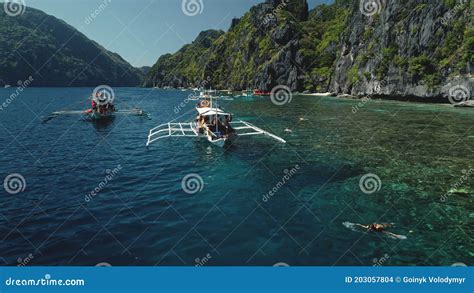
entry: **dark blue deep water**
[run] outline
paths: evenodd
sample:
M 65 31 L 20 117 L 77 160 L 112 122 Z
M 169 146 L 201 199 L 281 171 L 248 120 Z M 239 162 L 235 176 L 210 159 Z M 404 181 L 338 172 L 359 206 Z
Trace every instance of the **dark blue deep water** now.
M 266 99 L 224 101 L 224 106 L 238 117 L 283 137 L 289 142 L 285 145 L 263 137 L 241 138 L 228 150 L 209 145 L 206 140 L 174 139 L 160 141 L 146 149 L 148 129 L 173 119 L 189 121 L 194 102 L 179 106 L 190 92 L 127 88 L 116 88 L 117 108 L 139 107 L 151 113 L 151 120 L 144 117 L 120 116 L 109 122 L 99 124 L 81 120 L 76 116 L 62 116 L 43 124 L 41 118 L 54 111 L 86 109 L 92 88 L 55 89 L 27 89 L 0 111 L 0 183 L 11 174 L 20 174 L 27 184 L 15 194 L 0 188 L 0 265 L 94 265 L 105 262 L 114 266 L 145 265 L 271 265 L 282 262 L 292 265 L 448 265 L 459 262 L 474 265 L 474 245 L 472 240 L 474 228 L 473 188 L 474 148 L 474 111 L 439 105 L 373 101 L 356 108 L 358 101 L 314 97 L 294 96 L 290 105 L 276 106 Z M 355 223 L 394 222 L 392 232 L 407 236 L 407 240 L 396 240 L 382 235 L 350 230 L 341 224 L 346 221 Z M 376 174 L 381 182 L 372 194 L 363 193 L 358 183 L 365 174 Z M 189 174 L 198 174 L 203 183 L 195 194 L 186 193 L 182 187 L 182 179 Z M 5 101 L 15 89 L 0 89 L 0 102 Z M 99 185 L 101 189 L 96 196 L 85 198 Z M 452 188 L 456 190 L 443 201 L 439 198 Z M 262 200 L 272 188 L 277 192 Z M 113 178 L 102 184 L 111 173 Z

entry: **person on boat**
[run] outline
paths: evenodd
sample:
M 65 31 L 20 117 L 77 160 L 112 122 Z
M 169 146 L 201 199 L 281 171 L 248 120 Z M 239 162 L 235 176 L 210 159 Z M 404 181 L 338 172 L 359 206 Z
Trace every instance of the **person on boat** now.
M 204 131 L 204 127 L 206 123 L 206 122 L 205 118 L 201 115 L 199 115 L 196 120 L 197 120 L 198 129 L 199 133 L 203 133 Z
M 201 108 L 206 108 L 210 106 L 210 102 L 207 100 L 203 100 L 199 102 L 198 107 Z
M 209 123 L 209 119 L 206 124 L 207 124 L 210 131 L 214 133 L 216 132 L 217 128 L 216 120 L 215 117 L 211 119 Z
M 215 116 L 213 120 L 213 124 L 215 127 L 217 132 L 218 130 L 219 132 L 219 130 L 221 127 L 221 122 L 219 118 L 217 117 L 219 116 Z
M 97 108 L 97 104 L 95 100 L 96 99 L 92 99 L 91 106 L 92 110 L 96 110 Z
M 230 123 L 231 121 L 231 117 L 229 116 L 225 116 L 223 125 L 224 125 L 225 130 L 225 134 L 228 135 L 234 132 L 235 130 L 231 127 Z
M 108 103 L 106 106 L 107 112 L 115 112 L 115 107 L 112 103 Z

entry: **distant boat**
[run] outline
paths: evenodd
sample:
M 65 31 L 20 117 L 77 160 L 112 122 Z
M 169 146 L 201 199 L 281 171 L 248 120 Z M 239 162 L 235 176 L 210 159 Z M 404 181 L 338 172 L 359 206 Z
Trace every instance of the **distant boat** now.
M 243 91 L 242 92 L 242 96 L 245 97 L 253 97 L 253 91 L 252 91 L 248 89 Z
M 253 91 L 249 89 L 243 91 L 241 96 L 246 97 L 255 97 L 270 96 L 271 94 L 271 92 L 269 92 L 257 89 L 253 90 Z
M 218 93 L 219 96 L 222 97 L 232 97 L 233 95 L 233 91 L 231 90 L 219 90 Z
M 253 95 L 256 96 L 270 96 L 271 94 L 271 92 L 269 92 L 261 90 L 256 89 L 253 91 Z
M 333 95 L 329 92 L 325 93 L 316 93 L 304 94 L 307 95 L 311 96 L 322 97 L 330 96 Z
M 458 104 L 455 104 L 454 107 L 461 107 L 474 108 L 474 100 L 470 100 L 468 101 L 462 102 Z
M 211 90 L 204 90 L 200 92 L 199 98 L 202 99 L 210 99 L 208 98 L 213 97 L 217 95 L 217 91 L 215 90 L 209 89 Z
M 104 98 L 106 95 L 105 89 L 103 92 L 98 92 L 92 95 L 91 99 L 92 101 L 92 108 L 82 111 L 78 110 L 74 111 L 62 111 L 54 112 L 48 116 L 43 119 L 43 124 L 55 118 L 60 116 L 71 115 L 77 115 L 86 118 L 86 120 L 94 121 L 109 120 L 113 119 L 117 115 L 123 115 L 142 116 L 151 117 L 141 109 L 135 108 L 128 110 L 116 110 L 112 100 Z

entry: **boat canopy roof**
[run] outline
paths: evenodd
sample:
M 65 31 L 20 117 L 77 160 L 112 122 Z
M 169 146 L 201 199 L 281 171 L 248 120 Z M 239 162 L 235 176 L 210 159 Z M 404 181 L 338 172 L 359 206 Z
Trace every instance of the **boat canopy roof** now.
M 220 109 L 216 108 L 197 108 L 199 115 L 204 116 L 229 116 L 232 114 L 228 113 L 227 113 Z

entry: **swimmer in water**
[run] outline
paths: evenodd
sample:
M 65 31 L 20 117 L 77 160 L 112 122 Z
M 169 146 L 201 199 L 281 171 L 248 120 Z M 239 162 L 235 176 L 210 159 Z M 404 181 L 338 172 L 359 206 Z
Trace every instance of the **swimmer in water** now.
M 382 233 L 394 238 L 399 239 L 406 239 L 406 236 L 400 235 L 395 234 L 385 230 L 392 227 L 395 225 L 388 223 L 384 223 L 380 224 L 378 223 L 374 223 L 372 224 L 367 225 L 357 224 L 353 224 L 355 225 L 363 228 L 367 230 L 367 232 L 375 232 Z

